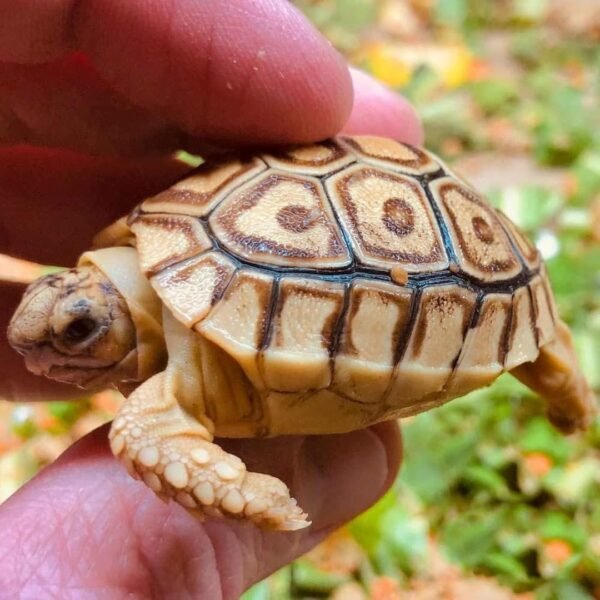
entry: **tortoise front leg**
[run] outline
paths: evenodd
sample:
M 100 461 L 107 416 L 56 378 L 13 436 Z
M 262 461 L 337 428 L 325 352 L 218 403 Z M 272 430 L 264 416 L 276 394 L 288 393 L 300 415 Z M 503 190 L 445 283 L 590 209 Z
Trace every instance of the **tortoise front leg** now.
M 167 378 L 164 372 L 154 376 L 137 389 L 124 403 L 113 423 L 109 436 L 112 451 L 125 465 L 132 476 L 140 478 L 154 491 L 162 497 L 172 498 L 196 515 L 225 516 L 250 519 L 261 527 L 282 530 L 294 530 L 309 526 L 306 516 L 289 493 L 287 486 L 277 478 L 264 474 L 249 472 L 239 458 L 226 452 L 213 442 L 213 437 L 208 429 L 182 409 L 166 382 Z
M 559 321 L 556 328 L 555 339 L 542 347 L 536 361 L 519 365 L 510 373 L 527 386 L 541 395 L 547 402 L 549 420 L 565 434 L 588 427 L 596 413 L 597 409 L 595 397 L 579 367 L 570 330 L 563 322 Z

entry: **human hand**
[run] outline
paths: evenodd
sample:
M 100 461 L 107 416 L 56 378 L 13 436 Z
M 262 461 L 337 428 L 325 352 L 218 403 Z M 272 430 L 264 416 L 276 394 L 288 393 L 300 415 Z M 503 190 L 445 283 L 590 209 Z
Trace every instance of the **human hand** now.
M 135 202 L 168 186 L 186 169 L 166 156 L 175 148 L 205 149 L 209 146 L 237 146 L 260 142 L 304 142 L 333 135 L 344 125 L 349 133 L 382 133 L 412 143 L 421 143 L 420 124 L 407 104 L 362 74 L 354 72 L 354 102 L 349 73 L 340 58 L 291 5 L 284 1 L 204 0 L 145 1 L 91 0 L 85 3 L 0 2 L 0 143 L 0 251 L 55 264 L 72 264 L 97 230 L 128 210 Z M 141 484 L 131 479 L 109 453 L 105 427 L 86 437 L 0 507 L 0 590 L 8 597 L 81 597 L 234 598 L 255 581 L 304 552 L 333 529 L 370 506 L 393 481 L 401 456 L 396 425 L 385 424 L 345 435 L 230 441 L 223 446 L 242 457 L 252 470 L 269 472 L 284 479 L 314 522 L 310 529 L 291 533 L 271 533 L 228 521 L 198 523 L 176 504 L 165 505 Z M 0 343 L 0 394 L 12 398 L 44 398 L 68 393 L 67 389 L 28 375 L 2 335 Z M 0 327 L 3 332 L 22 289 L 0 287 Z

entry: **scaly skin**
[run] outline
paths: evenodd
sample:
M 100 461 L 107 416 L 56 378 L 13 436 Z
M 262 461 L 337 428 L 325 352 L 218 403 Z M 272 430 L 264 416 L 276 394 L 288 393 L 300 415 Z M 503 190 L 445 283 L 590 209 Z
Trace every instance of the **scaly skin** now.
M 162 498 L 172 498 L 199 517 L 225 515 L 229 517 L 248 519 L 265 528 L 290 531 L 306 527 L 310 524 L 282 481 L 269 475 L 250 472 L 239 458 L 226 452 L 212 441 L 213 437 L 206 427 L 185 413 L 167 385 L 165 373 L 159 373 L 138 388 L 123 404 L 111 428 L 110 441 L 112 451 L 125 465 L 131 475 L 142 480 Z

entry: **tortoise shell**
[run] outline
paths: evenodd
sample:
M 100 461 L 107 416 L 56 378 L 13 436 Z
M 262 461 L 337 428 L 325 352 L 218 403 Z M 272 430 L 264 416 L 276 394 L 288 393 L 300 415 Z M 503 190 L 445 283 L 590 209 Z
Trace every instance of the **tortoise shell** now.
M 321 427 L 329 431 L 351 429 L 376 419 L 415 413 L 487 384 L 504 371 L 535 359 L 541 347 L 554 337 L 555 309 L 539 254 L 514 225 L 429 152 L 388 139 L 362 136 L 342 137 L 315 144 L 247 157 L 227 157 L 204 163 L 181 182 L 140 204 L 126 220 L 138 251 L 141 268 L 176 319 L 219 347 L 238 364 L 255 390 L 261 390 L 272 415 L 283 410 L 299 412 L 282 420 L 293 423 L 277 432 L 299 432 L 310 408 L 297 408 L 299 399 L 311 396 L 325 401 L 339 426 Z

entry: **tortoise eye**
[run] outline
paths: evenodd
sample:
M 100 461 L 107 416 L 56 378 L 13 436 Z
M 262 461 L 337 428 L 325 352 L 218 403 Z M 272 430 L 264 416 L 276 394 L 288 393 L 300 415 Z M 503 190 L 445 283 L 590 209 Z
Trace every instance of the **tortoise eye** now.
M 68 325 L 63 334 L 65 340 L 72 343 L 76 343 L 84 341 L 96 328 L 96 323 L 93 319 L 86 317 L 82 318 L 79 318 L 73 321 Z

